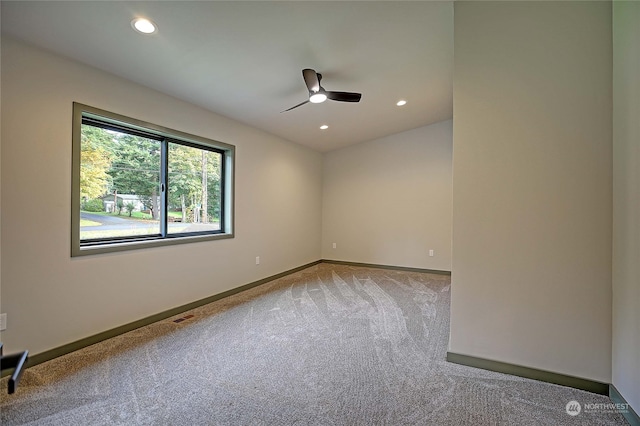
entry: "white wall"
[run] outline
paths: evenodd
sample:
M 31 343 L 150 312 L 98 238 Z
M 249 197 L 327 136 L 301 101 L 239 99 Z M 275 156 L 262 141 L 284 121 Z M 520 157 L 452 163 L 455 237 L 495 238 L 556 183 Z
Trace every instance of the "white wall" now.
M 612 69 L 611 2 L 455 2 L 454 4 L 454 46 L 453 257 L 450 348 L 451 352 L 585 378 L 608 383 L 611 379 L 612 116 Z
M 325 153 L 323 172 L 323 212 L 322 257 L 326 259 L 451 271 L 451 216 L 452 120 L 443 122 Z M 434 257 L 429 257 L 429 249 L 434 249 Z M 337 245 L 336 249 L 331 248 L 334 241 Z
M 2 37 L 2 312 L 7 312 L 9 327 L 1 336 L 8 352 L 26 348 L 35 354 L 139 319 L 184 304 L 320 259 L 321 195 L 321 154 L 261 132 L 197 107 L 97 70 Z M 236 145 L 235 238 L 230 239 L 75 258 L 70 258 L 71 160 L 72 101 L 82 103 L 163 126 Z M 261 256 L 261 265 L 255 265 L 255 256 Z M 115 280 L 116 273 L 127 280 Z
M 640 3 L 617 1 L 613 3 L 614 75 L 613 83 L 614 97 L 613 133 L 614 137 L 613 160 L 614 172 L 613 181 L 613 361 L 612 382 L 637 413 L 640 413 L 640 119 L 640 25 Z

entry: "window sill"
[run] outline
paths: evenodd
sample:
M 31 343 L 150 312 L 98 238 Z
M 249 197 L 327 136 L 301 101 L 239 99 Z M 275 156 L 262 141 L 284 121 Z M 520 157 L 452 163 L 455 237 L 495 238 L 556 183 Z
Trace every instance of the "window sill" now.
M 234 238 L 234 234 L 230 233 L 216 233 L 218 234 L 196 235 L 171 237 L 121 242 L 111 242 L 100 244 L 89 245 L 77 247 L 72 247 L 71 257 L 108 253 L 114 253 L 123 251 L 143 249 L 155 247 L 167 246 L 216 240 Z

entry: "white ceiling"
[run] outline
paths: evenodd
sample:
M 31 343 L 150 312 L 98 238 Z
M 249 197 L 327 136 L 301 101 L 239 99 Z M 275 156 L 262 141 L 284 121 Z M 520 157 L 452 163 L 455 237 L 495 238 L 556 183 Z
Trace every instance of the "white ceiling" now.
M 124 2 L 120 1 L 22 1 L 1 1 L 1 28 L 3 33 L 203 107 L 216 113 L 323 152 L 452 118 L 453 30 L 453 3 L 424 1 L 323 1 L 319 2 L 171 1 Z M 302 68 L 311 68 L 323 74 L 322 86 L 327 90 L 362 92 L 363 96 L 359 104 L 328 101 L 322 104 L 308 104 L 286 113 L 282 111 L 307 99 L 308 95 L 301 73 Z M 130 21 L 139 16 L 150 18 L 160 27 L 156 34 L 145 36 L 132 30 Z M 394 105 L 400 98 L 409 102 L 401 108 Z M 329 130 L 319 131 L 320 124 L 329 124 Z

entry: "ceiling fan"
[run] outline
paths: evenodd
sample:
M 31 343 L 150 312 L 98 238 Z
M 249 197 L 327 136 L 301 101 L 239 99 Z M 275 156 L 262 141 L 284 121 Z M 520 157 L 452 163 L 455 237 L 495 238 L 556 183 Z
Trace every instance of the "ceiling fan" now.
M 302 72 L 305 83 L 309 91 L 309 99 L 282 112 L 286 112 L 310 102 L 313 103 L 321 103 L 328 99 L 343 102 L 359 102 L 362 96 L 360 93 L 349 92 L 327 91 L 320 85 L 322 75 L 311 69 L 303 69 Z

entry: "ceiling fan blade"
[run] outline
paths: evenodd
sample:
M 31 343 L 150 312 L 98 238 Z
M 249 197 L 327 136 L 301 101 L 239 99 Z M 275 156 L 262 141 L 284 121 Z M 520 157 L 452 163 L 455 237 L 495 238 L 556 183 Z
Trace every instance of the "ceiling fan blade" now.
M 327 98 L 335 101 L 348 102 L 360 102 L 362 95 L 361 93 L 345 92 L 330 91 L 326 91 Z
M 282 111 L 281 112 L 281 113 L 289 111 L 305 104 L 309 102 L 309 100 L 307 100 L 290 108 L 286 110 Z
M 307 87 L 310 92 L 316 92 L 320 90 L 320 81 L 318 75 L 314 70 L 310 69 L 304 69 L 302 70 L 304 80 Z

